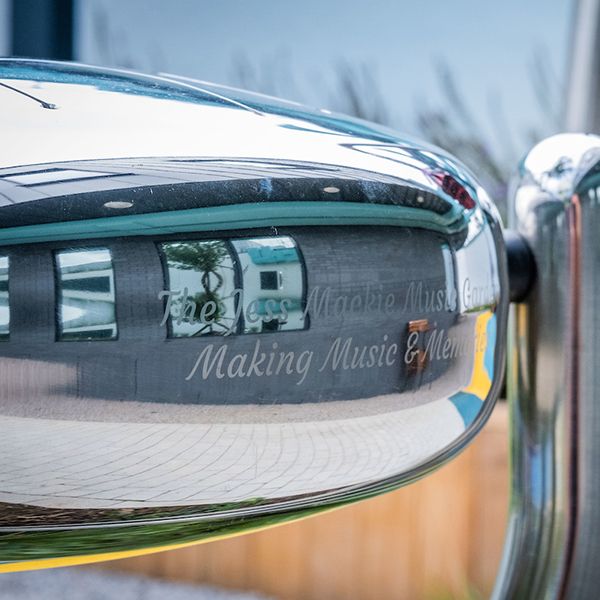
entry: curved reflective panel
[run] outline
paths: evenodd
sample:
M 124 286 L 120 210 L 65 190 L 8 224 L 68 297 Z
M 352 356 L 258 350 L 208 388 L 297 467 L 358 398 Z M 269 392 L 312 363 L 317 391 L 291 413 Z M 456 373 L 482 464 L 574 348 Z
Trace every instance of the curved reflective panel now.
M 6 570 L 20 561 L 139 549 L 211 538 L 296 518 L 390 490 L 423 475 L 453 456 L 481 427 L 493 406 L 502 369 L 507 292 L 503 245 L 497 213 L 470 173 L 449 155 L 368 123 L 257 96 L 199 84 L 65 64 L 0 60 L 3 143 L 0 152 L 0 553 Z
M 528 242 L 537 264 L 537 281 L 526 302 L 514 306 L 509 341 L 511 347 L 507 384 L 511 406 L 512 463 L 513 471 L 511 512 L 503 562 L 493 598 L 565 598 L 592 599 L 598 596 L 598 541 L 600 537 L 600 519 L 598 513 L 600 446 L 599 442 L 600 416 L 598 401 L 598 335 L 600 246 L 597 241 L 600 218 L 598 203 L 600 188 L 600 136 L 564 133 L 545 140 L 532 149 L 522 162 L 515 182 L 511 210 L 512 225 Z

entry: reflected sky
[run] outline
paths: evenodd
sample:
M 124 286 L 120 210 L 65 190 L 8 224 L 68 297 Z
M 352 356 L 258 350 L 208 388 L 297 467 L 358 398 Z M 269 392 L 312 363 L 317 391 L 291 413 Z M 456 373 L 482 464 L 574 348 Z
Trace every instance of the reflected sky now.
M 301 5 L 271 1 L 252 3 L 237 0 L 218 3 L 187 0 L 177 3 L 177 11 L 159 0 L 133 0 L 129 2 L 79 0 L 77 50 L 78 60 L 110 66 L 128 66 L 149 71 L 161 70 L 231 85 L 240 85 L 235 65 L 242 58 L 252 64 L 271 66 L 277 71 L 277 89 L 264 90 L 321 107 L 344 110 L 336 99 L 333 73 L 342 61 L 366 64 L 374 68 L 383 96 L 389 99 L 393 125 L 411 133 L 416 133 L 414 115 L 417 104 L 438 105 L 442 95 L 434 64 L 442 58 L 456 71 L 460 87 L 475 117 L 496 134 L 490 119 L 490 103 L 501 95 L 509 127 L 520 131 L 540 122 L 540 109 L 530 84 L 533 56 L 540 47 L 560 77 L 564 74 L 572 3 L 568 0 L 535 0 L 525 3 L 513 0 L 501 3 L 476 3 L 460 0 L 450 3 L 398 3 L 385 0 L 351 4 L 337 0 L 325 3 L 308 0 Z M 108 34 L 110 44 L 103 43 L 103 34 Z

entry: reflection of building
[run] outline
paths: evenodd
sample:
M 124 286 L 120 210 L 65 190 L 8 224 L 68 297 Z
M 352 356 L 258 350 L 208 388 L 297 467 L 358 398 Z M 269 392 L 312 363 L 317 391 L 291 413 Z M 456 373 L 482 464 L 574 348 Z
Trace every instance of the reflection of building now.
M 237 252 L 242 274 L 244 305 L 244 332 L 251 332 L 304 329 L 306 321 L 304 317 L 304 289 L 305 279 L 300 255 L 292 238 L 286 237 L 244 240 L 235 240 L 231 243 Z
M 305 327 L 304 306 L 304 277 L 302 264 L 294 241 L 288 236 L 226 240 L 204 240 L 168 242 L 160 245 L 166 276 L 166 312 L 169 316 L 170 337 L 185 337 L 201 335 L 224 335 L 298 329 Z
M 5 254 L 10 260 L 10 337 L 0 344 L 0 355 L 21 360 L 4 376 L 24 381 L 10 397 L 94 398 L 163 402 L 213 404 L 304 402 L 359 398 L 404 391 L 433 382 L 444 372 L 448 396 L 469 380 L 472 366 L 471 356 L 438 358 L 413 377 L 403 358 L 410 320 L 427 318 L 430 325 L 420 344 L 427 347 L 427 336 L 446 336 L 452 327 L 458 337 L 458 307 L 455 301 L 455 251 L 443 237 L 433 232 L 390 227 L 343 229 L 325 226 L 281 228 L 277 237 L 269 230 L 215 234 L 151 236 L 62 243 L 55 242 L 6 247 Z M 189 308 L 180 300 L 186 288 Z

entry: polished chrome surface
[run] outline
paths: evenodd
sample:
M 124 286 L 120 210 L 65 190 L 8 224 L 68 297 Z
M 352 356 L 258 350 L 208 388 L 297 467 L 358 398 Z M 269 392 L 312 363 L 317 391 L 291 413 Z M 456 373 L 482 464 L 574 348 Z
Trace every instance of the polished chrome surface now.
M 564 134 L 547 139 L 534 148 L 523 161 L 515 184 L 511 210 L 512 225 L 529 243 L 537 265 L 536 283 L 526 302 L 512 306 L 509 342 L 508 389 L 511 406 L 512 467 L 513 471 L 511 513 L 504 557 L 494 597 L 510 599 L 565 598 L 589 599 L 598 597 L 600 521 L 598 510 L 600 455 L 600 411 L 598 407 L 598 377 L 600 294 L 600 246 L 597 241 L 600 228 L 600 137 L 579 134 Z
M 0 60 L 0 429 L 0 559 L 8 562 L 134 549 L 209 538 L 288 520 L 390 490 L 424 475 L 456 454 L 480 429 L 493 407 L 502 371 L 508 295 L 502 237 L 497 213 L 472 175 L 451 156 L 374 125 L 295 104 L 201 83 L 65 64 Z

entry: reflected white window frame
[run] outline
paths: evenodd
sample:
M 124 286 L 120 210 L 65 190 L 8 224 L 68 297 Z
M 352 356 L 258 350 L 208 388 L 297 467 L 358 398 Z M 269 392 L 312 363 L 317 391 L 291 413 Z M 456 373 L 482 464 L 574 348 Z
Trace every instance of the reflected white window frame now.
M 82 247 L 80 248 L 59 249 L 54 251 L 55 290 L 56 304 L 55 317 L 56 337 L 57 341 L 71 342 L 92 341 L 116 341 L 118 337 L 117 308 L 116 309 L 117 298 L 112 251 L 107 247 Z M 77 302 L 99 302 L 112 305 L 112 321 L 106 323 L 92 324 L 87 324 L 75 327 L 65 327 L 65 299 Z M 64 259 L 93 252 L 106 254 L 107 268 L 88 271 L 75 271 L 71 273 L 65 273 L 63 269 L 73 266 L 80 266 L 85 263 L 70 265 L 61 263 Z M 64 281 L 76 280 L 81 281 L 87 279 L 96 279 L 106 277 L 109 283 L 108 291 L 97 291 L 70 289 L 64 287 Z M 109 332 L 109 336 L 98 336 L 97 332 Z M 87 331 L 90 335 L 86 336 Z

